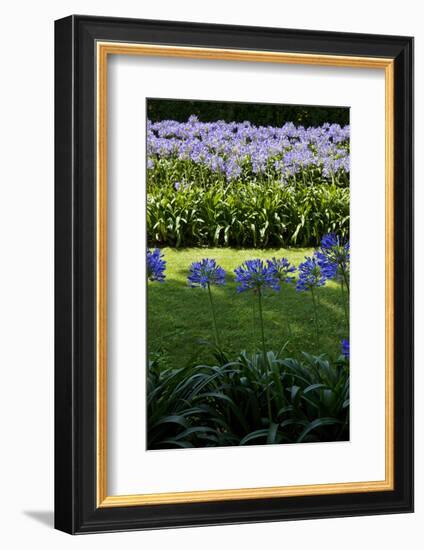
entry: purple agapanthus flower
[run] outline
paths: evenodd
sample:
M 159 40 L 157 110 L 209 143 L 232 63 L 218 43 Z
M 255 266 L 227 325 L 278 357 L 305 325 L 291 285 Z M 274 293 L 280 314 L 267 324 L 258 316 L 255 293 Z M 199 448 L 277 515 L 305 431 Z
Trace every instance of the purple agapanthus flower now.
M 333 233 L 327 233 L 322 239 L 320 247 L 315 254 L 321 269 L 326 278 L 333 279 L 343 274 L 347 275 L 349 273 L 350 263 L 350 246 L 349 241 L 344 241 L 337 235 Z
M 267 260 L 268 269 L 272 271 L 277 279 L 282 283 L 291 283 L 296 279 L 291 274 L 295 272 L 296 270 L 295 266 L 292 266 L 288 260 L 285 257 L 278 259 L 274 257 L 270 260 Z
M 228 182 L 240 179 L 247 176 L 259 179 L 272 176 L 276 181 L 284 179 L 295 179 L 300 172 L 305 171 L 318 172 L 323 179 L 333 183 L 334 178 L 343 180 L 349 172 L 349 126 L 342 127 L 337 124 L 324 124 L 319 127 L 306 128 L 289 122 L 280 127 L 266 126 L 256 126 L 248 122 L 200 122 L 194 115 L 185 122 L 166 120 L 155 122 L 147 121 L 147 154 L 149 160 L 172 159 L 178 162 L 187 162 L 206 167 L 216 174 L 223 175 Z M 154 164 L 149 163 L 147 167 L 151 168 Z
M 234 271 L 236 275 L 236 282 L 238 283 L 237 290 L 239 293 L 244 291 L 251 290 L 258 292 L 265 288 L 270 288 L 276 291 L 280 291 L 280 280 L 276 275 L 275 270 L 266 265 L 261 259 L 255 259 L 251 260 L 246 260 L 241 266 L 237 267 Z
M 311 257 L 306 257 L 304 262 L 299 265 L 298 269 L 299 273 L 299 277 L 297 281 L 296 288 L 297 291 L 305 291 L 312 290 L 317 287 L 324 286 L 326 282 L 327 278 L 323 272 L 319 264 L 316 256 Z
M 226 273 L 224 269 L 217 264 L 215 259 L 204 258 L 199 262 L 193 262 L 189 269 L 188 282 L 191 287 L 201 286 L 203 288 L 212 285 L 225 285 L 226 281 Z
M 161 258 L 163 258 L 163 254 L 159 248 L 156 248 L 152 250 L 148 249 L 147 252 L 147 278 L 151 281 L 164 282 L 165 276 L 166 261 Z
M 350 345 L 349 340 L 345 339 L 344 338 L 341 342 L 341 351 L 344 358 L 348 360 L 350 357 Z

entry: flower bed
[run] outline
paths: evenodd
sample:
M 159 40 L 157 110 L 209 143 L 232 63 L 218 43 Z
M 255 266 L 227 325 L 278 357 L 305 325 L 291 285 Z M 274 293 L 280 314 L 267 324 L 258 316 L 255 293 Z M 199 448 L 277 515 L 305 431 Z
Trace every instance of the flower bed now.
M 347 238 L 349 234 L 349 127 L 325 124 L 320 127 L 307 129 L 288 124 L 280 128 L 253 126 L 249 123 L 201 123 L 192 118 L 186 123 L 166 121 L 148 125 L 147 140 L 147 225 L 149 246 L 241 246 L 248 247 L 291 246 L 317 246 L 321 235 L 331 231 Z

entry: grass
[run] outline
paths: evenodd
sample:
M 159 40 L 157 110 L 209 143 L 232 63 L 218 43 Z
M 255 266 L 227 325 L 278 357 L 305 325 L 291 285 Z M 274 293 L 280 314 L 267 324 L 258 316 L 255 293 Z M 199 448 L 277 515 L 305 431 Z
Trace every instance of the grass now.
M 227 283 L 225 287 L 212 288 L 223 350 L 234 358 L 243 350 L 250 352 L 260 349 L 260 331 L 257 300 L 249 291 L 237 295 L 233 270 L 245 260 L 256 258 L 286 257 L 297 266 L 306 255 L 312 255 L 312 249 L 281 249 L 188 248 L 184 249 L 164 248 L 163 252 L 167 265 L 165 283 L 148 283 L 148 347 L 150 353 L 159 353 L 167 356 L 167 363 L 176 368 L 185 366 L 190 361 L 207 362 L 212 359 L 211 348 L 201 343 L 214 341 L 210 306 L 207 291 L 199 288 L 192 288 L 187 285 L 188 268 L 192 262 L 206 257 L 213 258 L 227 271 Z M 348 337 L 339 285 L 330 281 L 327 286 L 317 289 L 320 336 L 318 344 L 315 335 L 313 305 L 310 293 L 296 291 L 293 285 L 284 285 L 280 293 L 269 290 L 263 300 L 263 309 L 266 344 L 267 349 L 278 351 L 286 344 L 285 356 L 300 357 L 302 351 L 317 355 L 323 353 L 333 360 L 340 356 L 340 340 Z

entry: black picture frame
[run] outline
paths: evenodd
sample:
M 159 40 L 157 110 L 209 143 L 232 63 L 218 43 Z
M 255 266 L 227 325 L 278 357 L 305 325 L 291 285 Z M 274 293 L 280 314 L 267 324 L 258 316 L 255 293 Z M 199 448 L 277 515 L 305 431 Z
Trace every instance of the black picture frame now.
M 409 37 L 234 26 L 72 15 L 55 22 L 55 528 L 72 534 L 127 530 L 272 521 L 413 512 L 413 86 L 413 39 Z M 96 105 L 94 92 L 96 84 L 96 44 L 98 40 L 279 52 L 291 52 L 329 55 L 389 58 L 394 60 L 394 276 L 395 283 L 394 302 L 395 324 L 394 335 L 394 490 L 386 491 L 192 503 L 98 508 L 96 502 L 96 188 Z

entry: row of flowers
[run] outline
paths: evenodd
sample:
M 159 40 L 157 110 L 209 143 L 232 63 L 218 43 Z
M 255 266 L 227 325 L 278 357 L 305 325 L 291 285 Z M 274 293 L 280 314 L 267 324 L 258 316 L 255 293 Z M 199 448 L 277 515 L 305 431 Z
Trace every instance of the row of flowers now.
M 334 233 L 329 233 L 322 238 L 320 246 L 296 268 L 285 258 L 274 258 L 264 261 L 258 258 L 251 260 L 247 260 L 234 270 L 237 287 L 237 292 L 252 291 L 258 299 L 264 358 L 266 354 L 262 306 L 262 297 L 265 290 L 270 289 L 279 293 L 282 284 L 291 284 L 295 282 L 294 272 L 299 271 L 295 287 L 298 292 L 310 291 L 314 312 L 316 342 L 319 346 L 319 327 L 316 297 L 316 289 L 325 285 L 327 281 L 332 280 L 339 282 L 342 295 L 347 331 L 349 333 L 349 292 L 350 246 L 349 241 L 344 241 Z M 209 295 L 216 347 L 220 349 L 221 345 L 211 287 L 225 285 L 227 275 L 224 269 L 212 258 L 204 258 L 199 262 L 194 262 L 190 265 L 187 281 L 191 287 L 200 287 L 207 290 Z M 166 262 L 163 253 L 159 248 L 147 251 L 147 277 L 149 281 L 163 283 L 165 279 Z M 349 359 L 350 352 L 348 339 L 343 339 L 341 343 L 343 357 Z
M 293 284 L 295 280 L 294 273 L 298 270 L 298 277 L 296 283 L 296 291 L 301 292 L 309 291 L 312 297 L 317 343 L 319 338 L 318 316 L 315 292 L 317 288 L 325 285 L 328 280 L 335 280 L 339 282 L 342 294 L 347 328 L 349 332 L 349 285 L 350 251 L 349 241 L 344 241 L 332 232 L 323 237 L 320 246 L 296 268 L 285 258 L 274 258 L 266 260 L 256 259 L 247 260 L 234 270 L 237 287 L 237 292 L 252 291 L 258 297 L 260 319 L 263 334 L 262 299 L 264 291 L 268 289 L 278 292 L 283 284 Z M 190 287 L 200 287 L 208 291 L 210 300 L 216 345 L 220 348 L 220 341 L 212 295 L 211 287 L 225 285 L 227 275 L 225 270 L 213 259 L 205 258 L 198 262 L 193 262 L 189 268 L 187 280 Z M 164 282 L 165 278 L 166 262 L 160 249 L 147 250 L 147 276 L 149 281 Z M 345 358 L 349 358 L 349 341 L 345 338 L 342 342 L 342 352 Z M 264 347 L 265 342 L 262 334 Z
M 265 354 L 265 341 L 263 332 L 262 295 L 266 288 L 279 293 L 282 284 L 293 284 L 296 279 L 293 274 L 299 271 L 295 287 L 298 292 L 310 292 L 313 305 L 317 345 L 319 341 L 319 331 L 317 305 L 315 293 L 317 288 L 325 285 L 327 281 L 332 280 L 338 281 L 341 289 L 345 315 L 347 332 L 349 332 L 349 290 L 350 248 L 349 241 L 345 241 L 333 233 L 329 233 L 322 238 L 320 246 L 296 268 L 285 258 L 274 258 L 266 260 L 257 259 L 247 260 L 234 270 L 237 287 L 237 292 L 253 291 L 258 299 L 263 345 Z M 187 281 L 191 287 L 200 287 L 208 290 L 216 343 L 218 349 L 221 346 L 211 287 L 225 285 L 227 276 L 226 271 L 212 258 L 204 258 L 199 262 L 194 262 L 190 265 Z M 147 250 L 147 277 L 149 281 L 163 283 L 165 279 L 166 263 L 162 251 L 158 248 Z M 349 342 L 346 338 L 341 341 L 343 357 L 349 359 Z
M 296 285 L 296 291 L 304 291 L 325 285 L 327 280 L 338 279 L 349 288 L 350 249 L 348 241 L 344 243 L 336 234 L 330 233 L 323 237 L 320 247 L 316 249 L 311 257 L 305 257 L 305 261 L 298 266 L 299 276 Z M 282 283 L 292 283 L 296 279 L 293 275 L 297 269 L 285 257 L 278 259 L 274 257 L 265 261 L 258 259 L 247 260 L 234 270 L 236 278 L 238 292 L 268 288 L 279 291 Z M 226 271 L 216 263 L 215 259 L 205 258 L 198 262 L 193 262 L 189 269 L 188 282 L 192 287 L 200 286 L 204 288 L 213 285 L 226 285 Z M 164 282 L 165 278 L 166 262 L 160 249 L 147 250 L 147 276 L 150 281 Z
M 323 178 L 332 181 L 337 174 L 349 174 L 349 126 L 342 127 L 336 124 L 325 124 L 319 127 L 304 128 L 288 122 L 281 127 L 257 127 L 248 122 L 241 123 L 220 121 L 207 123 L 200 122 L 193 115 L 186 123 L 169 120 L 154 123 L 147 121 L 147 166 L 150 171 L 160 168 L 158 164 L 162 160 L 189 162 L 223 176 L 228 181 L 236 180 L 242 176 L 261 177 L 266 174 L 272 175 L 275 180 L 286 182 L 304 170 L 319 171 Z

